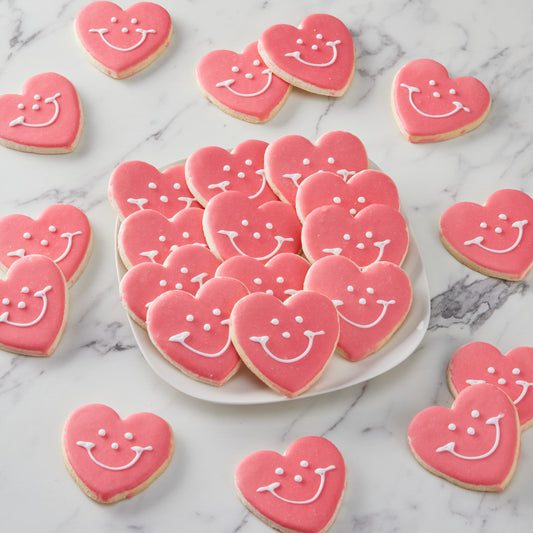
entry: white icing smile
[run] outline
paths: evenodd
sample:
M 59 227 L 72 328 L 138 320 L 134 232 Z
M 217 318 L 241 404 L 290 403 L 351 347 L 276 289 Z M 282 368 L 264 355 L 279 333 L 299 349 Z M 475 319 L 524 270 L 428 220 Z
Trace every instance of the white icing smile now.
M 9 125 L 11 127 L 19 125 L 30 127 L 47 127 L 55 122 L 59 115 L 59 105 L 56 99 L 62 95 L 59 93 L 57 93 L 53 96 L 49 97 L 44 100 L 44 103 L 53 103 L 55 108 L 53 116 L 46 122 L 34 124 L 25 122 L 25 117 L 23 114 L 10 122 Z M 35 98 L 36 100 L 40 99 L 36 94 Z M 36 109 L 39 109 L 38 104 L 36 104 Z
M 89 32 L 95 33 L 99 34 L 103 42 L 109 47 L 115 50 L 122 52 L 127 52 L 132 51 L 136 49 L 142 45 L 146 39 L 148 34 L 157 32 L 153 29 L 146 30 L 141 28 L 136 28 L 135 31 L 141 34 L 141 39 L 135 44 L 127 48 L 118 47 L 112 44 L 105 38 L 105 34 L 109 32 L 109 29 L 105 28 L 98 29 L 89 29 Z
M 533 383 L 523 380 L 515 380 L 515 384 L 522 387 L 522 390 L 519 396 L 512 402 L 516 405 L 524 398 L 530 387 L 533 387 Z M 466 383 L 470 385 L 481 384 L 486 383 L 486 381 L 481 379 L 466 379 Z M 500 382 L 499 384 L 505 384 Z
M 379 252 L 377 257 L 371 264 L 381 261 L 383 256 L 386 245 L 390 244 L 391 240 L 387 238 L 386 240 L 373 242 L 373 245 L 378 248 Z M 336 255 L 340 255 L 343 251 L 343 248 L 339 247 L 333 248 L 326 248 L 322 250 L 325 253 Z M 365 265 L 368 266 L 370 265 Z
M 363 324 L 357 323 L 352 321 L 346 317 L 339 311 L 338 307 L 345 303 L 341 300 L 334 300 L 333 302 L 337 310 L 339 317 L 346 322 L 352 326 L 363 329 L 368 329 L 373 327 L 377 325 L 385 316 L 389 306 L 396 303 L 395 300 L 390 300 L 388 301 L 379 299 L 381 300 L 376 300 L 377 303 L 383 306 L 382 310 L 379 316 L 372 322 L 368 324 Z
M 188 331 L 184 331 L 170 337 L 169 341 L 178 343 L 188 350 L 199 356 L 210 358 L 216 358 L 224 354 L 228 348 L 231 342 L 231 338 L 229 332 L 229 327 L 228 330 L 228 335 L 226 343 L 222 349 L 215 353 L 209 353 L 198 350 L 190 346 L 186 343 L 186 339 L 192 334 Z M 220 322 L 221 325 L 229 325 L 229 319 L 225 319 Z
M 125 470 L 131 467 L 137 463 L 141 456 L 143 452 L 153 450 L 152 446 L 143 447 L 139 446 L 132 446 L 131 450 L 135 452 L 135 456 L 130 462 L 125 465 L 117 467 L 113 467 L 105 464 L 97 460 L 92 453 L 92 448 L 95 448 L 95 443 L 83 441 L 77 441 L 76 444 L 81 447 L 85 448 L 89 457 L 94 463 L 103 468 L 108 470 L 117 471 Z
M 292 238 L 288 238 L 276 235 L 274 238 L 277 243 L 275 247 L 269 254 L 259 257 L 253 257 L 258 260 L 263 261 L 269 259 L 277 254 L 284 242 L 289 242 L 295 240 Z M 245 256 L 249 255 L 242 251 L 236 243 L 235 240 L 239 235 L 238 232 L 229 230 L 219 230 L 218 233 L 222 234 L 227 236 L 235 249 L 239 254 Z
M 241 97 L 253 97 L 258 96 L 262 94 L 267 91 L 270 86 L 272 82 L 273 76 L 271 71 L 268 68 L 262 71 L 262 73 L 268 75 L 267 80 L 263 88 L 256 92 L 252 93 L 245 93 L 239 92 L 233 89 L 231 85 L 235 83 L 236 79 L 228 79 L 217 83 L 215 87 L 224 87 L 234 94 Z
M 58 263 L 66 258 L 72 249 L 73 237 L 77 235 L 81 235 L 82 234 L 81 230 L 76 232 L 67 232 L 62 234 L 61 237 L 67 239 L 67 244 L 65 249 L 63 253 L 55 259 L 53 261 L 56 263 Z M 22 248 L 17 250 L 7 253 L 8 256 L 15 257 L 20 257 L 20 258 L 24 257 L 26 252 L 25 249 Z
M 470 112 L 470 109 L 464 106 L 461 102 L 457 101 L 453 101 L 455 108 L 448 113 L 435 115 L 426 113 L 419 109 L 414 102 L 413 97 L 413 93 L 420 93 L 421 91 L 418 87 L 412 86 L 402 83 L 401 82 L 400 86 L 408 89 L 409 93 L 409 100 L 411 105 L 416 112 L 423 116 L 430 118 L 445 118 L 454 115 L 462 109 L 466 112 Z
M 496 416 L 488 419 L 486 422 L 487 425 L 493 425 L 496 431 L 494 443 L 490 450 L 485 453 L 481 455 L 475 456 L 466 456 L 459 453 L 455 451 L 455 441 L 452 441 L 436 449 L 436 453 L 444 452 L 448 452 L 457 457 L 461 459 L 470 460 L 479 460 L 488 457 L 494 453 L 498 447 L 500 442 L 501 429 L 499 423 L 500 419 L 504 417 L 503 413 Z
M 261 180 L 259 189 L 253 194 L 248 196 L 249 199 L 254 199 L 258 197 L 264 190 L 266 185 L 266 179 L 265 174 L 263 169 L 261 169 L 256 171 L 256 174 L 260 176 Z M 217 183 L 213 183 L 208 185 L 208 189 L 219 189 L 223 192 L 226 192 L 231 184 L 230 180 L 224 180 Z
M 283 363 L 291 363 L 299 361 L 307 356 L 310 351 L 311 351 L 315 335 L 316 336 L 325 334 L 324 330 L 315 332 L 307 330 L 303 333 L 308 339 L 308 344 L 305 350 L 299 355 L 289 359 L 284 359 L 280 358 L 273 354 L 270 350 L 266 345 L 269 340 L 269 336 L 256 336 L 250 337 L 250 341 L 256 342 L 260 344 L 267 355 L 276 361 Z
M 311 498 L 302 501 L 286 499 L 275 492 L 278 487 L 282 484 L 279 482 L 274 482 L 271 484 L 266 486 L 260 487 L 255 491 L 260 492 L 269 492 L 278 499 L 291 504 L 298 504 L 303 505 L 312 503 L 318 499 L 323 491 L 325 483 L 325 476 L 327 472 L 336 469 L 336 465 L 331 465 L 324 468 L 318 468 L 314 470 L 314 473 L 320 476 L 320 483 L 318 488 L 315 494 Z
M 328 62 L 324 63 L 312 63 L 302 59 L 299 51 L 290 52 L 285 54 L 286 57 L 292 57 L 303 64 L 313 67 L 325 67 L 330 66 L 335 63 L 338 55 L 337 45 L 342 42 L 339 40 L 325 42 L 325 45 L 332 48 L 332 58 Z
M 46 313 L 48 301 L 47 300 L 47 292 L 51 290 L 53 286 L 47 286 L 41 290 L 35 292 L 33 296 L 42 299 L 42 308 L 40 313 L 37 318 L 30 322 L 25 323 L 13 322 L 8 319 L 9 314 L 8 310 L 0 315 L 0 324 L 4 323 L 12 326 L 19 327 L 30 327 L 35 325 L 39 323 L 44 317 Z M 24 290 L 23 288 L 23 292 L 28 292 Z
M 505 249 L 500 250 L 487 247 L 482 244 L 484 237 L 482 236 L 474 237 L 476 238 L 463 242 L 466 246 L 474 244 L 487 251 L 493 253 L 499 253 L 501 254 L 510 252 L 514 250 L 520 243 L 522 239 L 524 232 L 524 227 L 528 222 L 528 220 L 520 220 L 522 221 L 517 221 L 512 224 L 512 227 L 518 228 L 518 234 L 516 239 L 514 243 L 509 247 Z

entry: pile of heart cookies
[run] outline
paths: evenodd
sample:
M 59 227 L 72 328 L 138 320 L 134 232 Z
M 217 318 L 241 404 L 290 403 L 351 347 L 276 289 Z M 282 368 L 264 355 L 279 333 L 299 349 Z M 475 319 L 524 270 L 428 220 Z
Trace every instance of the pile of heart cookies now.
M 358 361 L 378 351 L 399 328 L 411 307 L 412 284 L 401 266 L 409 246 L 409 235 L 394 182 L 384 173 L 370 168 L 364 144 L 353 133 L 332 130 L 314 143 L 298 135 L 285 135 L 270 143 L 257 140 L 245 140 L 231 151 L 215 146 L 199 148 L 184 162 L 161 171 L 143 161 L 128 161 L 117 166 L 109 181 L 109 198 L 120 219 L 117 241 L 119 255 L 127 270 L 120 283 L 121 299 L 132 319 L 147 330 L 148 336 L 163 357 L 187 375 L 202 382 L 219 386 L 227 382 L 244 364 L 269 387 L 288 397 L 296 397 L 310 388 L 321 375 L 335 351 L 350 361 Z

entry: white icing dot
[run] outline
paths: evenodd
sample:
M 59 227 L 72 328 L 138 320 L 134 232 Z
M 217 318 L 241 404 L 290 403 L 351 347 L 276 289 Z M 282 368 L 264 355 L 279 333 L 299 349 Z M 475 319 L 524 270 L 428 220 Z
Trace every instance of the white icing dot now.
M 487 223 L 485 222 L 481 222 L 480 224 L 480 228 L 485 229 L 488 227 Z
M 351 236 L 348 234 L 344 234 L 343 236 L 343 240 L 348 241 L 350 240 Z
M 493 374 L 495 373 L 495 371 L 494 367 L 489 367 L 487 370 L 488 373 Z
M 186 267 L 182 267 L 180 270 L 180 272 L 184 274 L 188 273 L 188 268 Z
M 498 214 L 498 218 L 502 220 L 506 220 L 509 218 L 504 214 L 500 214 L 499 216 Z
M 515 375 L 519 375 L 520 373 L 520 369 L 518 368 L 514 368 L 512 371 L 513 374 Z
M 429 80 L 429 85 L 433 86 L 437 85 L 436 84 L 435 80 Z
M 373 233 L 370 231 L 369 231 L 365 233 L 365 237 L 369 238 L 370 240 L 373 236 Z
M 500 378 L 499 380 L 498 378 L 498 384 L 502 385 L 506 384 L 506 380 L 504 378 Z
M 282 284 L 280 283 L 284 283 L 285 280 L 284 279 L 282 276 L 280 276 L 276 278 L 276 282 Z
M 496 227 L 494 231 L 495 231 L 495 233 L 501 234 L 503 230 L 501 229 L 503 228 L 497 227 Z
M 243 219 L 241 223 L 243 227 L 244 226 L 248 226 L 249 222 L 247 221 L 249 220 Z
M 276 467 L 275 473 L 278 475 L 283 475 L 284 473 L 284 472 L 283 468 L 279 467 L 277 469 Z
M 245 163 L 247 166 L 251 166 L 253 163 L 253 161 L 249 159 L 248 158 L 245 162 Z
M 279 319 L 275 318 L 274 318 L 269 322 L 273 325 L 279 325 Z
M 254 75 L 253 77 L 253 74 L 249 73 L 246 73 L 245 76 L 246 79 L 253 79 Z
M 99 429 L 98 431 L 98 435 L 102 437 L 106 436 L 106 430 L 104 429 Z
M 239 67 L 237 66 L 233 66 L 231 70 L 233 70 L 231 71 L 235 73 L 239 72 Z
M 173 189 L 176 190 L 177 190 L 181 189 L 181 185 L 178 183 L 174 183 L 173 185 Z
M 257 285 L 261 285 L 262 283 L 262 279 L 260 278 L 256 278 L 252 281 Z
M 300 463 L 300 466 L 304 468 L 307 468 L 309 465 L 308 461 L 304 460 L 303 459 Z
M 268 221 L 265 225 L 266 228 L 269 229 L 273 229 L 273 224 L 269 222 Z
M 266 292 L 266 294 L 270 295 L 274 295 L 274 294 L 273 290 L 269 289 L 268 289 L 264 292 Z
M 40 241 L 40 244 L 43 246 L 48 246 L 49 242 L 45 239 L 44 239 Z
M 159 283 L 160 286 L 163 287 L 167 286 L 167 281 L 165 280 L 161 280 Z
M 295 476 L 294 477 L 294 481 L 300 483 L 304 480 L 303 479 L 301 475 L 297 475 Z
M 159 236 L 158 240 L 161 242 L 165 242 L 166 241 L 166 237 L 164 235 L 160 235 L 162 236 Z
M 358 203 L 364 203 L 366 202 L 366 198 L 361 196 L 362 197 L 358 197 L 358 200 L 357 198 Z
M 128 33 L 128 31 L 129 31 L 127 27 L 124 27 L 121 29 L 122 33 Z
M 203 327 L 204 331 L 210 331 L 211 329 L 211 325 L 209 323 L 205 323 Z
M 474 418 L 478 418 L 480 415 L 479 411 L 478 410 L 474 410 L 471 412 L 471 416 Z
M 186 316 L 186 320 L 189 322 L 192 322 L 194 320 L 194 316 L 191 314 L 190 314 Z
M 452 89 L 449 90 L 449 94 L 454 95 L 456 94 L 456 90 L 452 88 Z
M 175 286 L 176 289 L 178 290 L 182 290 L 183 288 L 183 284 L 181 283 L 177 283 Z
M 48 228 L 51 233 L 55 233 L 57 230 L 55 226 L 51 225 L 52 226 L 48 226 L 50 227 Z
M 257 59 L 253 61 L 253 65 L 255 66 L 259 66 L 261 64 L 260 60 Z
M 351 215 L 355 215 L 357 212 L 355 208 L 351 208 L 349 211 Z
M 24 240 L 25 239 L 29 239 L 31 238 L 31 234 L 29 232 L 25 232 L 23 235 Z
M 148 185 L 149 188 L 151 189 L 155 189 L 157 188 L 157 184 L 153 182 L 150 182 Z
M 132 24 L 137 24 L 138 22 L 139 21 L 135 18 L 132 18 L 131 21 Z
M 439 92 L 433 92 L 433 96 L 436 98 L 440 98 L 440 96 L 441 96 Z
M 323 35 L 319 33 L 319 34 L 316 35 L 316 38 L 320 40 L 323 39 Z
M 221 310 L 219 308 L 215 308 L 212 310 L 212 314 L 215 316 L 220 316 L 221 314 Z
M 128 440 L 132 440 L 133 438 L 133 434 L 130 432 L 126 432 L 124 435 L 124 437 Z
M 448 429 L 451 431 L 455 431 L 456 429 L 456 425 L 452 423 L 451 423 L 448 425 Z
M 17 107 L 19 107 L 17 108 L 21 110 L 25 109 L 25 107 L 23 103 L 19 103 Z
M 223 170 L 223 171 L 227 172 L 231 170 L 231 169 L 230 165 L 224 165 Z
M 34 104 L 32 107 L 33 110 L 39 110 L 40 108 L 40 106 L 38 104 Z
M 347 287 L 347 291 L 350 292 L 354 292 L 354 290 L 355 290 L 353 285 L 348 285 Z
M 111 17 L 110 22 L 115 23 L 117 22 L 117 18 L 115 17 Z
M 319 48 L 318 47 L 316 44 L 311 46 L 312 50 L 316 50 L 315 51 Z
M 297 44 L 301 44 L 299 45 L 303 44 L 303 40 L 300 38 L 296 40 Z
M 357 249 L 361 250 L 365 249 L 365 247 L 364 243 L 358 243 L 356 246 Z
M 473 427 L 469 427 L 467 430 L 467 433 L 472 436 L 475 435 L 475 429 Z
M 164 195 L 160 197 L 160 201 L 164 203 L 167 203 L 168 201 L 168 197 Z
M 303 323 L 303 317 L 299 316 L 296 316 L 295 319 L 296 322 L 300 324 Z
M 334 203 L 339 204 L 341 203 L 341 198 L 339 197 L 334 197 L 333 200 Z
M 329 157 L 328 159 L 328 163 L 333 164 L 335 163 L 335 159 L 333 157 Z
M 258 232 L 254 232 L 253 234 L 253 238 L 257 239 L 257 240 L 261 238 L 261 234 Z
M 41 100 L 41 96 L 39 94 L 35 94 L 34 96 L 34 100 L 38 101 Z
M 243 172 L 239 172 L 237 175 L 237 177 L 243 179 L 241 178 L 245 178 L 246 174 Z
M 2 302 L 4 305 L 8 305 L 10 304 L 10 300 L 8 298 L 4 298 L 3 297 Z
M 304 158 L 302 162 L 304 165 L 308 165 L 310 164 L 310 160 L 308 158 Z
M 111 446 L 112 449 L 117 450 L 118 450 L 119 446 L 118 443 L 114 442 L 113 442 Z
M 359 304 L 364 305 L 366 305 L 367 302 L 365 298 L 360 298 L 359 300 Z
M 27 286 L 23 286 L 25 287 L 22 287 L 21 292 L 25 294 L 27 294 L 31 291 L 30 290 Z
M 366 290 L 367 293 L 370 294 L 374 294 L 375 291 L 374 290 L 372 287 L 368 287 Z
M 290 338 L 291 334 L 290 336 L 290 332 L 284 332 L 283 331 L 282 336 L 287 339 Z
M 189 232 L 186 232 L 186 231 L 182 233 L 183 238 L 188 239 L 190 236 Z

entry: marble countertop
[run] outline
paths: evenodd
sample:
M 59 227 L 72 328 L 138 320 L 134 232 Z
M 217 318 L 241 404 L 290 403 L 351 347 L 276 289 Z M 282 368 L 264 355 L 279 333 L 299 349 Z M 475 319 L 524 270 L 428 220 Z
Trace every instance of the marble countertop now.
M 490 193 L 501 188 L 518 188 L 532 194 L 533 7 L 529 0 L 370 1 L 320 0 L 160 0 L 172 15 L 175 32 L 168 50 L 151 67 L 122 82 L 107 77 L 87 62 L 74 40 L 73 19 L 85 2 L 80 0 L 0 1 L 0 93 L 19 92 L 27 77 L 51 70 L 68 77 L 78 89 L 85 114 L 85 126 L 79 147 L 72 154 L 51 156 L 27 154 L 0 147 L 0 216 L 18 212 L 35 217 L 50 203 L 72 203 L 86 212 L 94 230 L 94 250 L 85 272 L 71 290 L 68 322 L 62 341 L 49 359 L 0 353 L 0 527 L 7 532 L 163 532 L 167 531 L 260 533 L 271 530 L 242 506 L 233 490 L 233 469 L 244 456 L 261 448 L 282 452 L 294 439 L 307 435 L 327 436 L 343 453 L 349 470 L 344 502 L 331 532 L 499 531 L 503 527 L 516 532 L 529 530 L 533 492 L 533 429 L 523 435 L 521 456 L 516 474 L 504 492 L 496 494 L 467 491 L 430 474 L 415 461 L 407 446 L 406 429 L 414 414 L 431 405 L 452 405 L 444 370 L 455 348 L 474 340 L 490 342 L 504 352 L 518 346 L 533 346 L 531 314 L 533 295 L 529 279 L 513 283 L 487 278 L 458 263 L 442 246 L 437 233 L 441 212 L 457 201 L 483 202 Z M 119 299 L 114 244 L 115 215 L 106 196 L 110 174 L 120 162 L 138 158 L 159 167 L 186 157 L 196 149 L 209 144 L 230 147 L 250 137 L 271 141 L 290 132 L 314 140 L 330 130 L 348 130 L 362 139 L 372 160 L 394 179 L 426 268 L 431 297 L 431 316 L 428 331 L 417 350 L 401 365 L 367 382 L 321 396 L 264 405 L 233 406 L 198 400 L 175 390 L 152 371 L 138 349 Z M 336 99 L 294 91 L 277 116 L 265 125 L 246 124 L 219 111 L 198 92 L 194 76 L 196 63 L 206 52 L 219 48 L 241 50 L 272 23 L 298 24 L 308 14 L 326 11 L 342 19 L 351 31 L 357 48 L 355 78 L 345 97 Z M 76 407 L 92 402 L 105 403 L 124 415 L 149 410 L 168 420 L 176 435 L 176 453 L 167 471 L 152 486 L 130 500 L 107 506 L 94 503 L 77 488 L 64 466 L 60 445 L 63 422 Z M 474 133 L 442 143 L 413 146 L 403 138 L 393 120 L 389 102 L 392 77 L 405 62 L 422 56 L 437 59 L 455 75 L 475 75 L 488 86 L 494 101 L 488 118 Z

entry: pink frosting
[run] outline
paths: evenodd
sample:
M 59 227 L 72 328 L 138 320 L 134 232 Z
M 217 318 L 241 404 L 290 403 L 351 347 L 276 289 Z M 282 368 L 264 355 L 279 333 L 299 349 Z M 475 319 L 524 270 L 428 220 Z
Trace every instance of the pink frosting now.
M 56 204 L 46 208 L 36 220 L 22 214 L 13 214 L 0 218 L 0 265 L 6 269 L 22 257 L 33 254 L 37 254 L 46 256 L 53 260 L 61 270 L 69 286 L 75 282 L 83 270 L 91 252 L 92 244 L 92 231 L 89 221 L 84 213 L 74 206 L 66 204 Z
M 237 279 L 243 283 L 251 293 L 258 292 L 264 292 L 272 295 L 281 300 L 285 300 L 296 292 L 302 290 L 305 277 L 310 265 L 303 257 L 293 253 L 282 253 L 275 256 L 265 264 L 255 259 L 245 256 L 233 256 L 223 262 L 216 271 L 216 277 L 229 277 Z
M 337 205 L 343 208 L 353 216 L 366 207 L 373 204 L 379 204 L 388 205 L 394 209 L 399 210 L 400 205 L 398 191 L 396 186 L 392 179 L 383 173 L 372 169 L 368 169 L 358 172 L 346 181 L 337 174 L 330 172 L 318 172 L 306 178 L 297 190 L 295 206 L 299 217 L 302 221 L 312 210 L 325 205 Z
M 249 121 L 262 123 L 267 121 L 275 115 L 283 105 L 291 90 L 291 85 L 274 75 L 267 67 L 257 50 L 257 41 L 246 47 L 242 54 L 229 50 L 216 50 L 209 53 L 200 60 L 196 72 L 199 85 L 206 96 L 221 109 L 230 114 Z
M 480 267 L 485 274 L 505 279 L 516 280 L 525 278 L 533 265 L 533 199 L 527 194 L 518 190 L 504 189 L 492 194 L 483 206 L 469 202 L 458 202 L 445 211 L 440 220 L 440 234 L 443 241 L 461 261 L 476 268 Z
M 8 94 L 0 95 L 0 142 L 9 147 L 24 151 L 31 151 L 39 153 L 60 153 L 73 151 L 77 146 L 83 126 L 83 120 L 79 98 L 76 89 L 69 80 L 59 74 L 48 72 L 30 77 L 24 84 L 22 94 Z
M 139 263 L 126 272 L 121 281 L 120 288 L 121 299 L 129 312 L 135 320 L 142 324 L 146 321 L 147 310 L 156 297 L 166 291 L 178 289 L 194 294 L 210 279 L 214 277 L 216 269 L 220 264 L 219 260 L 206 248 L 198 245 L 185 245 L 179 247 L 169 254 L 163 265 L 155 263 Z
M 455 352 L 448 365 L 448 380 L 452 393 L 456 395 L 469 386 L 484 383 L 491 383 L 507 393 L 517 409 L 522 430 L 528 428 L 533 422 L 533 347 L 516 347 L 504 355 L 496 347 L 484 342 L 474 342 L 463 346 Z
M 259 50 L 266 63 L 281 77 L 296 86 L 324 95 L 339 96 L 345 93 L 352 80 L 355 66 L 355 48 L 349 29 L 338 19 L 328 14 L 314 14 L 305 18 L 298 28 L 290 25 L 280 24 L 272 26 L 263 32 L 259 40 Z
M 142 161 L 127 161 L 117 166 L 110 179 L 108 191 L 110 202 L 122 219 L 139 210 L 151 209 L 159 212 L 167 218 L 172 218 L 177 212 L 189 207 L 201 207 L 189 190 L 185 178 L 185 165 L 174 165 L 161 172 L 151 165 Z
M 283 455 L 273 451 L 264 450 L 255 452 L 243 459 L 236 468 L 235 477 L 236 488 L 245 505 L 260 518 L 274 525 L 276 529 L 306 533 L 321 533 L 326 531 L 334 521 L 341 504 L 346 481 L 346 469 L 342 455 L 336 447 L 325 438 L 310 436 L 295 440 L 287 449 Z
M 256 205 L 260 205 L 268 201 L 277 200 L 277 197 L 266 182 L 264 171 L 264 153 L 269 143 L 258 140 L 248 140 L 239 144 L 230 152 L 214 145 L 197 149 L 187 160 L 185 169 L 188 185 L 203 206 L 215 195 L 225 191 L 239 191 L 246 195 Z
M 14 352 L 31 355 L 50 355 L 54 350 L 63 332 L 66 323 L 68 294 L 64 276 L 58 266 L 49 258 L 39 255 L 29 255 L 18 260 L 10 267 L 5 280 L 0 280 L 0 348 Z
M 411 142 L 426 142 L 437 141 L 461 135 L 473 129 L 482 122 L 488 113 L 491 103 L 491 97 L 486 87 L 478 79 L 471 77 L 450 78 L 446 68 L 438 62 L 428 59 L 418 59 L 410 62 L 400 69 L 393 82 L 392 95 L 394 110 L 403 133 Z
M 325 134 L 314 144 L 304 137 L 297 135 L 288 135 L 280 137 L 270 144 L 265 153 L 265 168 L 267 179 L 272 188 L 281 199 L 294 205 L 298 188 L 305 179 L 312 174 L 321 171 L 335 172 L 346 179 L 358 172 L 368 168 L 368 160 L 365 148 L 359 138 L 349 132 L 339 131 L 333 131 Z
M 147 316 L 147 330 L 151 340 L 166 359 L 186 374 L 200 381 L 215 385 L 222 385 L 233 376 L 240 366 L 240 359 L 230 339 L 229 326 L 229 317 L 235 302 L 247 295 L 248 291 L 238 280 L 227 278 L 214 278 L 209 280 L 200 288 L 195 296 L 184 291 L 167 291 L 156 299 L 149 308 Z
M 73 412 L 65 423 L 63 435 L 63 446 L 65 460 L 73 476 L 90 497 L 100 502 L 109 503 L 130 497 L 144 488 L 162 473 L 172 458 L 174 447 L 174 439 L 172 430 L 167 422 L 155 414 L 144 412 L 133 414 L 122 420 L 112 408 L 99 404 L 89 404 L 78 408 Z
M 262 380 L 273 389 L 289 397 L 294 397 L 307 390 L 322 373 L 336 347 L 339 334 L 339 320 L 334 306 L 329 298 L 317 292 L 307 291 L 300 291 L 283 302 L 271 295 L 263 293 L 253 293 L 236 303 L 231 315 L 231 334 L 238 351 L 247 366 Z
M 342 207 L 335 205 L 323 206 L 312 211 L 304 221 L 302 229 L 302 244 L 305 255 L 312 262 L 329 255 L 341 255 L 347 257 L 362 267 L 368 266 L 378 261 L 387 261 L 400 265 L 407 253 L 409 238 L 406 222 L 400 212 L 390 206 L 378 204 L 373 204 L 359 212 L 354 217 Z
M 114 3 L 105 1 L 96 1 L 87 5 L 78 13 L 75 23 L 75 27 L 78 38 L 84 49 L 95 62 L 99 68 L 109 75 L 116 78 L 124 78 L 133 74 L 145 67 L 158 57 L 167 47 L 171 37 L 172 29 L 172 23 L 169 13 L 160 5 L 148 2 L 140 2 L 124 10 Z
M 119 253 L 126 267 L 130 268 L 134 265 L 145 262 L 149 262 L 163 264 L 170 253 L 176 248 L 187 244 L 206 245 L 205 239 L 202 228 L 202 220 L 204 213 L 203 208 L 189 208 L 179 212 L 170 220 L 158 212 L 151 210 L 138 211 L 127 217 L 121 224 L 118 236 Z
M 301 225 L 293 207 L 280 201 L 274 201 L 268 202 L 258 207 L 242 193 L 235 191 L 229 191 L 217 195 L 210 200 L 206 207 L 203 221 L 205 235 L 210 248 L 222 260 L 238 255 L 242 255 L 252 257 L 262 262 L 266 262 L 279 253 L 286 252 L 297 253 L 301 247 L 300 235 L 301 231 Z
M 515 407 L 507 395 L 494 385 L 487 383 L 465 388 L 456 398 L 451 409 L 435 406 L 423 410 L 414 417 L 408 428 L 408 440 L 412 451 L 421 464 L 433 473 L 471 489 L 495 491 L 502 490 L 509 482 L 515 470 L 520 450 L 520 428 Z
M 350 259 L 340 256 L 328 256 L 319 260 L 310 267 L 304 283 L 304 289 L 317 291 L 329 297 L 335 303 L 340 319 L 340 334 L 338 345 L 347 359 L 354 361 L 359 360 L 375 352 L 388 341 L 401 325 L 410 308 L 412 297 L 412 288 L 408 277 L 403 270 L 394 264 L 386 262 L 376 263 L 364 269 L 360 269 Z

